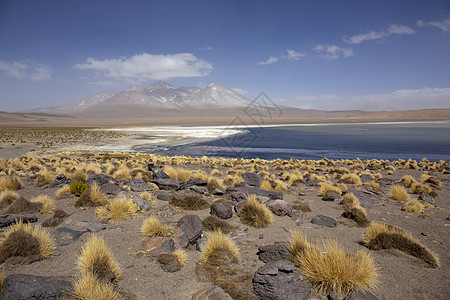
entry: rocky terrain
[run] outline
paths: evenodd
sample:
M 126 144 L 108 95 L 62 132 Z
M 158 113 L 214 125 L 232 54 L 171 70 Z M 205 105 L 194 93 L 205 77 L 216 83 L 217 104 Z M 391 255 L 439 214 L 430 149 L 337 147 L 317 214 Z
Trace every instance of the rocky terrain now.
M 203 158 L 169 157 L 135 153 L 70 152 L 52 153 L 32 152 L 10 160 L 0 159 L 0 196 L 2 239 L 0 243 L 0 255 L 4 271 L 3 289 L 0 299 L 30 299 L 82 298 L 79 283 L 87 278 L 105 288 L 110 288 L 115 295 L 104 299 L 247 299 L 398 299 L 446 299 L 450 296 L 448 247 L 450 168 L 449 162 L 412 161 L 354 160 L 331 161 L 325 158 L 318 161 Z M 362 263 L 361 258 L 367 258 L 365 268 L 356 267 L 360 278 L 352 281 L 344 276 L 333 284 L 324 274 L 335 271 L 330 263 L 316 276 L 305 273 L 308 267 L 296 258 L 302 257 L 297 245 L 304 243 L 313 252 L 319 249 L 317 260 L 328 257 L 333 251 L 325 245 L 331 241 L 336 241 L 350 265 Z M 81 261 L 93 235 L 102 239 L 118 266 L 119 272 L 83 273 Z M 43 254 L 43 240 L 39 237 L 41 253 L 35 251 L 31 242 L 22 242 L 17 251 L 10 231 L 18 220 L 49 233 L 52 246 Z M 380 223 L 388 225 L 384 237 L 400 236 L 403 241 L 370 238 L 369 229 Z M 228 245 L 214 248 L 211 241 Z M 217 228 L 226 236 L 216 237 Z

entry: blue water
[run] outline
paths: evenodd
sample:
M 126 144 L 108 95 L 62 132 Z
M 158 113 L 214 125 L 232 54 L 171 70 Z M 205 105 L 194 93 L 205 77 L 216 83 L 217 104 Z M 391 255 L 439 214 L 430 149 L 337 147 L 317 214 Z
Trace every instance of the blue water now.
M 332 159 L 387 159 L 392 160 L 410 158 L 420 160 L 425 157 L 433 161 L 443 160 L 450 161 L 450 123 L 411 123 L 409 124 L 344 124 L 305 126 L 292 126 L 248 128 L 246 133 L 212 141 L 184 145 L 143 148 L 137 150 L 162 155 L 208 156 L 232 158 L 260 158 L 270 160 L 279 158 L 284 159 L 294 158 L 299 159 L 321 159 L 325 157 Z

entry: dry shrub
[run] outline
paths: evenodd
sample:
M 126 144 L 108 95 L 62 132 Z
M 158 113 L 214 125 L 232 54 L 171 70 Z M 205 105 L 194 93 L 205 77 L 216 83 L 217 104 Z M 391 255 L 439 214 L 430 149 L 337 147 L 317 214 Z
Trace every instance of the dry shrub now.
M 320 185 L 320 190 L 319 192 L 322 197 L 326 196 L 337 195 L 341 195 L 342 192 L 340 188 L 336 186 L 335 187 L 332 183 L 326 182 L 322 182 L 318 184 Z
M 296 266 L 303 275 L 312 283 L 314 288 L 318 294 L 326 296 L 332 292 L 342 296 L 348 295 L 350 292 L 358 290 L 363 292 L 372 291 L 375 287 L 377 283 L 378 277 L 377 269 L 371 256 L 367 253 L 363 251 L 357 251 L 356 255 L 346 253 L 344 250 L 336 241 L 326 240 L 319 246 L 312 245 L 307 241 L 306 237 L 299 233 L 294 233 L 291 240 L 289 258 Z
M 268 226 L 273 221 L 273 217 L 272 213 L 268 207 L 257 200 L 255 195 L 249 195 L 247 203 L 243 207 L 239 212 L 238 215 L 242 223 L 256 228 L 264 228 Z
M 192 173 L 192 178 L 194 179 L 198 179 L 203 180 L 207 182 L 209 182 L 210 178 L 207 174 L 207 173 L 201 170 L 194 170 Z
M 10 190 L 6 190 L 0 193 L 0 206 L 1 208 L 5 207 L 9 205 L 19 198 L 20 196 L 17 192 Z
M 206 186 L 206 187 L 210 194 L 211 193 L 216 189 L 219 188 L 223 188 L 223 181 L 217 178 L 213 177 L 212 177 Z
M 279 191 L 280 190 L 288 190 L 289 188 L 288 184 L 287 184 L 284 182 L 280 180 L 275 180 L 275 190 Z
M 54 176 L 51 171 L 50 171 L 45 167 L 43 167 L 39 173 L 37 174 L 42 176 L 44 180 L 43 182 L 46 184 L 49 184 L 54 182 Z
M 416 181 L 413 176 L 409 175 L 405 175 L 399 180 L 404 183 L 406 188 L 410 188 L 414 182 L 415 184 L 416 182 Z
M 139 209 L 136 205 L 132 200 L 127 200 L 126 196 L 120 196 L 110 201 L 109 201 L 107 205 L 98 207 L 96 210 L 96 214 L 99 219 L 106 218 L 113 223 L 119 223 L 123 221 L 136 214 Z
M 118 169 L 114 171 L 113 176 L 115 179 L 119 179 L 130 178 L 131 176 L 130 170 L 126 164 L 122 164 Z
M 149 191 L 143 191 L 145 192 L 141 192 L 139 196 L 143 199 L 150 203 L 152 206 L 156 206 L 156 202 L 152 195 Z
M 440 180 L 436 177 L 432 176 L 428 174 L 422 174 L 421 178 L 421 182 L 425 184 L 432 184 L 436 186 L 440 186 L 441 184 Z
M 407 202 L 402 206 L 402 210 L 408 212 L 421 212 L 424 208 L 424 204 L 422 204 L 419 200 L 415 199 L 414 199 Z
M 31 202 L 22 197 L 19 197 L 5 209 L 4 214 L 9 214 L 30 213 L 36 213 L 42 210 L 43 205 L 42 204 L 42 203 L 35 202 Z
M 172 196 L 172 198 L 169 202 L 170 205 L 173 205 L 188 210 L 200 210 L 205 209 L 210 207 L 210 203 L 201 196 L 202 195 L 187 193 L 180 193 Z
M 74 291 L 71 298 L 78 300 L 92 300 L 96 299 L 103 300 L 119 300 L 119 294 L 116 288 L 112 285 L 105 282 L 99 280 L 94 274 L 88 272 L 84 272 L 74 283 Z
M 409 195 L 405 188 L 403 186 L 394 184 L 391 189 L 391 197 L 396 200 L 402 203 L 408 200 L 409 200 Z
M 263 180 L 261 184 L 260 188 L 267 191 L 271 191 L 269 192 L 273 191 L 271 183 L 267 180 Z
M 92 201 L 95 205 L 96 206 L 106 205 L 107 204 L 107 200 L 106 195 L 102 192 L 100 188 L 96 182 L 94 182 L 92 186 L 89 189 L 89 195 Z
M 52 199 L 47 195 L 40 195 L 36 197 L 35 197 L 30 200 L 30 202 L 35 203 L 41 203 L 42 205 L 42 209 L 41 207 L 40 213 L 45 214 L 50 214 L 54 212 L 55 207 L 53 199 Z
M 223 233 L 220 231 L 216 231 L 208 236 L 207 240 L 201 249 L 200 262 L 204 263 L 215 264 L 219 264 L 228 261 L 237 263 L 239 259 L 239 251 L 234 242 Z
M 22 188 L 23 186 L 23 184 L 19 178 L 15 175 L 12 177 L 13 178 L 4 176 L 5 177 L 0 178 L 0 191 L 11 190 L 17 190 Z
M 340 181 L 344 183 L 349 184 L 361 185 L 362 183 L 360 178 L 357 174 L 351 173 L 353 174 L 345 174 L 341 177 Z
M 232 227 L 227 221 L 221 219 L 216 216 L 212 215 L 208 216 L 202 220 L 203 229 L 207 231 L 220 231 L 226 234 L 230 232 Z
M 63 186 L 57 190 L 55 194 L 57 198 L 62 198 L 70 195 L 71 194 L 70 190 L 70 186 L 69 185 L 65 185 Z
M 144 237 L 163 236 L 170 236 L 173 232 L 174 231 L 173 227 L 169 225 L 163 224 L 155 217 L 150 217 L 146 219 L 145 219 L 141 228 L 141 232 Z
M 49 233 L 45 231 L 39 226 L 34 226 L 30 224 L 24 224 L 21 220 L 7 229 L 0 241 L 0 262 L 2 263 L 10 257 L 16 256 L 30 258 L 33 260 L 46 259 L 53 255 L 54 251 L 54 243 L 52 238 Z
M 310 212 L 312 211 L 308 202 L 304 201 L 294 200 L 292 207 L 292 208 L 296 210 L 300 210 L 304 212 Z
M 411 190 L 413 194 L 419 194 L 421 193 L 430 194 L 432 191 L 431 187 L 427 184 L 421 183 L 415 183 L 411 185 Z
M 389 249 L 393 248 L 423 260 L 432 268 L 436 268 L 440 266 L 439 258 L 431 251 L 408 233 L 397 227 L 389 224 L 384 223 L 372 222 L 366 230 L 364 234 L 363 241 L 366 247 L 371 250 Z
M 181 249 L 177 249 L 172 253 L 177 259 L 179 263 L 182 267 L 186 265 L 187 261 L 187 255 L 185 250 Z

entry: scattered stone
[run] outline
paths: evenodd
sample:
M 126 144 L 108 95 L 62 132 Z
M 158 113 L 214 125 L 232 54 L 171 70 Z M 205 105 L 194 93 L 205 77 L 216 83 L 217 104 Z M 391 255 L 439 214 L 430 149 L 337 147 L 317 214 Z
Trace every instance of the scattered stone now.
M 90 176 L 88 180 L 85 182 L 90 186 L 91 186 L 95 183 L 93 182 L 97 183 L 98 186 L 102 186 L 105 184 L 111 183 L 112 181 L 115 185 L 116 184 L 116 180 L 111 176 L 106 175 L 102 174 L 97 174 Z
M 265 263 L 282 259 L 286 259 L 289 254 L 289 250 L 287 246 L 284 244 L 277 244 L 273 245 L 267 245 L 258 247 L 258 251 L 257 253 L 259 260 L 263 261 Z
M 298 195 L 300 196 L 304 196 L 307 195 L 303 192 L 299 192 Z
M 198 239 L 202 237 L 202 223 L 200 218 L 196 215 L 188 215 L 181 218 L 177 223 L 177 227 L 181 228 L 182 232 L 180 238 L 180 246 L 183 248 L 187 248 L 191 244 L 195 244 Z
M 373 206 L 387 201 L 384 196 L 383 193 L 369 186 L 364 185 L 360 186 L 354 187 L 348 190 L 347 193 L 353 193 L 358 199 L 362 207 L 367 208 L 369 208 Z
M 203 238 L 198 239 L 196 243 L 196 250 L 198 251 L 202 251 L 203 248 L 202 248 L 205 243 L 207 242 L 207 238 L 205 237 L 201 237 Z
M 363 183 L 365 182 L 369 182 L 373 180 L 373 177 L 369 174 L 364 174 L 360 176 L 360 178 Z
M 227 193 L 225 197 L 226 200 L 234 202 L 246 202 L 247 200 L 248 199 L 246 194 L 242 192 L 228 192 L 227 190 Z
M 293 263 L 285 259 L 274 261 L 265 264 L 257 270 L 253 278 L 253 288 L 255 293 L 259 299 L 270 299 L 279 300 L 283 299 L 290 300 L 296 300 L 309 299 L 311 292 L 311 284 L 302 276 Z
M 240 192 L 244 193 L 248 195 L 252 194 L 270 197 L 272 199 L 278 199 L 282 200 L 284 195 L 272 192 L 271 192 L 255 187 L 238 184 L 234 187 L 229 187 L 226 189 L 226 193 Z
M 68 214 L 62 210 L 57 209 L 59 210 L 55 210 L 53 217 L 44 221 L 42 224 L 43 227 L 55 227 L 62 223 L 64 220 L 66 218 L 70 215 Z
M 300 211 L 293 211 L 290 217 L 295 223 L 298 226 L 304 223 L 304 219 L 306 218 L 306 214 L 304 212 Z
M 101 186 L 101 191 L 106 194 L 109 195 L 116 195 L 122 192 L 126 192 L 127 190 L 117 185 L 109 183 L 107 183 L 102 185 Z
M 138 192 L 148 191 L 152 191 L 156 190 L 156 187 L 152 185 L 150 185 L 146 183 L 140 178 L 136 178 L 138 177 L 134 178 L 133 178 L 130 183 L 130 187 L 131 191 Z
M 150 203 L 139 196 L 138 195 L 134 195 L 132 199 L 133 202 L 138 206 L 141 211 L 147 211 L 151 209 L 151 205 Z
M 157 196 L 155 197 L 159 200 L 168 202 L 172 198 L 172 194 L 170 192 L 155 190 L 157 191 L 152 191 L 152 196 Z
M 71 183 L 71 180 L 67 178 L 66 178 L 64 174 L 59 174 L 61 175 L 56 176 L 53 183 L 51 183 L 40 188 L 43 189 L 54 188 L 59 187 L 57 188 L 64 186 L 62 185 L 67 185 Z
M 192 296 L 192 300 L 223 300 L 230 299 L 224 291 L 220 288 L 216 286 L 214 286 L 210 288 L 205 288 L 197 292 Z
M 234 211 L 237 213 L 239 213 L 242 209 L 243 208 L 247 201 L 240 201 L 242 202 L 237 202 L 234 206 Z
M 98 221 L 87 217 L 76 215 L 71 215 L 64 220 L 63 224 L 72 227 L 76 227 L 74 228 L 84 230 L 88 229 L 93 232 L 98 232 L 102 230 L 106 229 L 106 226 Z
M 148 168 L 150 169 L 148 170 L 153 172 L 153 179 L 171 179 L 171 177 L 167 174 L 164 172 L 160 170 L 156 170 Z
M 333 228 L 337 226 L 336 220 L 330 217 L 319 214 L 312 218 L 311 223 L 322 226 Z
M 420 200 L 432 205 L 434 205 L 435 201 L 433 197 L 425 193 L 420 193 L 418 197 L 418 200 Z
M 181 269 L 181 265 L 179 261 L 178 262 L 178 257 L 171 253 L 162 253 L 158 255 L 157 260 L 157 261 L 160 265 L 163 271 L 168 272 L 175 272 L 180 270 Z
M 208 192 L 206 188 L 207 187 L 199 186 L 193 186 L 189 187 L 190 190 L 198 194 L 202 195 L 207 193 Z
M 333 202 L 334 201 L 336 197 L 332 195 L 326 195 L 328 196 L 323 196 L 322 198 L 322 202 L 323 201 Z
M 18 274 L 11 274 L 5 279 L 0 296 L 0 300 L 9 300 L 16 299 L 20 300 L 31 299 L 41 300 L 56 299 L 69 296 L 72 290 L 72 283 L 74 278 L 65 276 L 51 277 L 36 276 L 32 275 Z
M 224 189 L 223 189 L 219 187 L 215 189 L 214 190 L 212 193 L 214 196 L 223 196 L 225 193 Z
M 283 200 L 273 200 L 275 201 L 270 201 L 268 204 L 268 206 L 273 213 L 278 216 L 290 216 L 292 213 L 292 205 L 289 203 Z
M 143 243 L 142 248 L 145 253 L 146 256 L 155 259 L 161 254 L 164 253 L 171 253 L 176 250 L 176 248 L 174 240 L 170 238 L 164 237 L 151 237 L 153 238 L 148 238 L 143 241 Z
M 88 228 L 82 231 L 73 230 L 69 228 L 65 227 L 60 227 L 56 229 L 55 238 L 58 246 L 63 247 L 61 246 L 66 246 L 78 240 L 82 235 L 86 233 L 91 232 Z
M 213 215 L 214 215 L 221 219 L 228 219 L 232 217 L 233 216 L 232 209 L 232 208 L 228 203 L 216 202 L 212 204 L 210 208 L 210 214 Z
M 269 197 L 263 196 L 256 196 L 256 198 L 260 203 L 264 204 L 268 204 L 268 203 L 271 199 Z
M 196 180 L 182 181 L 174 179 L 155 179 L 151 181 L 151 182 L 157 185 L 160 190 L 176 190 L 176 191 L 185 189 L 191 186 L 206 186 L 208 182 L 201 180 Z
M 319 180 L 314 180 L 308 179 L 305 181 L 305 185 L 307 186 L 311 186 L 314 187 L 318 186 L 320 182 Z
M 259 188 L 260 187 L 263 180 L 262 176 L 260 174 L 254 173 L 245 173 L 241 175 L 244 180 L 244 182 L 245 184 Z
M 33 223 L 38 221 L 38 218 L 34 215 L 27 216 L 25 215 L 18 215 L 11 214 L 7 215 L 1 215 L 0 218 L 0 228 L 7 227 L 18 222 L 20 220 L 22 220 L 23 223 Z

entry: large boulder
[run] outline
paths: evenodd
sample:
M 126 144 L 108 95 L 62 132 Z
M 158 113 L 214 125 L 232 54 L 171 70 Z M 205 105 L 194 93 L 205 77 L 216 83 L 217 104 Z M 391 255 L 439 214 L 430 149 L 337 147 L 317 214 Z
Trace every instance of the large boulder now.
M 210 214 L 213 215 L 214 215 L 221 219 L 228 219 L 232 217 L 233 215 L 232 209 L 231 205 L 227 203 L 216 202 L 212 204 L 210 208 Z
M 268 204 L 269 209 L 276 215 L 279 216 L 290 216 L 292 213 L 292 205 L 289 203 L 283 200 L 273 200 L 275 201 L 270 201 Z
M 263 180 L 263 178 L 260 174 L 254 173 L 245 173 L 241 175 L 244 180 L 245 184 L 256 187 L 260 187 Z
M 253 286 L 254 292 L 259 299 L 290 300 L 296 300 L 309 299 L 311 292 L 311 285 L 296 268 L 293 263 L 285 259 L 268 262 L 257 270 L 253 278 Z
M 198 239 L 202 237 L 202 223 L 200 218 L 196 215 L 188 215 L 183 217 L 178 221 L 177 226 L 181 229 L 180 242 L 180 247 L 187 248 L 191 243 L 191 245 L 195 244 Z
M 273 245 L 266 245 L 258 247 L 258 251 L 257 254 L 259 259 L 265 263 L 282 259 L 286 259 L 289 255 L 289 251 L 288 247 L 284 244 L 275 244 Z
M 9 226 L 16 223 L 21 220 L 24 223 L 33 223 L 38 221 L 38 218 L 34 215 L 18 215 L 10 214 L 8 215 L 1 215 L 0 218 L 0 228 Z
M 333 228 L 337 226 L 337 224 L 336 220 L 330 217 L 319 214 L 312 218 L 311 223 L 322 226 L 326 227 Z
M 156 190 L 156 187 L 154 185 L 150 185 L 146 183 L 140 178 L 133 178 L 130 183 L 130 187 L 131 191 L 138 192 L 148 191 L 152 191 Z

